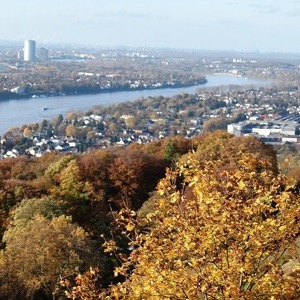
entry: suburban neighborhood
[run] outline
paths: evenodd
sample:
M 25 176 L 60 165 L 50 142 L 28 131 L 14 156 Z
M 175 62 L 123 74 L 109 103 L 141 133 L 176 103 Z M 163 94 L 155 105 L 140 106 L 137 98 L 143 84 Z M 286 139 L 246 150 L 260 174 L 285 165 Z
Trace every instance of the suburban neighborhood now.
M 187 138 L 196 137 L 199 133 L 219 129 L 223 129 L 237 136 L 254 135 L 268 144 L 299 143 L 300 110 L 296 103 L 299 98 L 299 92 L 288 87 L 279 90 L 276 88 L 268 87 L 256 89 L 245 87 L 243 91 L 239 89 L 227 91 L 204 88 L 193 94 L 183 94 L 167 98 L 161 96 L 129 102 L 116 104 L 106 107 L 94 107 L 90 111 L 79 114 L 70 113 L 66 116 L 59 115 L 52 122 L 44 120 L 39 124 L 28 124 L 18 128 L 13 128 L 7 131 L 1 138 L 1 152 L 2 158 L 15 157 L 19 155 L 39 156 L 52 151 L 73 153 L 105 148 L 126 146 L 132 143 L 146 143 L 163 138 L 181 135 Z

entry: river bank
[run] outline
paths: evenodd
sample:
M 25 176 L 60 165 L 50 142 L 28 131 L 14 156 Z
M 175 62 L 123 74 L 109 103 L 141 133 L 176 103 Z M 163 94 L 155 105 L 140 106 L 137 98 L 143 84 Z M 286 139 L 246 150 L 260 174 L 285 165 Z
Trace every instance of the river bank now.
M 247 79 L 239 77 L 215 75 L 207 75 L 207 83 L 190 87 L 172 88 L 166 88 L 146 90 L 125 91 L 121 92 L 106 93 L 86 95 L 61 96 L 53 97 L 10 100 L 0 101 L 0 134 L 2 134 L 12 127 L 19 127 L 25 124 L 30 124 L 43 121 L 44 119 L 51 120 L 60 114 L 64 115 L 71 111 L 87 111 L 92 107 L 98 105 L 110 105 L 116 103 L 131 101 L 138 99 L 157 96 L 161 95 L 165 97 L 170 97 L 177 94 L 186 93 L 194 94 L 199 89 L 209 87 L 236 85 L 245 86 L 251 85 L 256 87 L 265 86 L 271 82 L 265 80 Z M 47 110 L 42 109 L 47 106 Z
M 59 92 L 44 90 L 37 90 L 23 91 L 20 93 L 9 91 L 4 91 L 0 92 L 0 101 L 36 98 L 54 97 L 63 96 L 92 95 L 105 93 L 128 92 L 133 91 L 156 90 L 170 88 L 186 88 L 194 86 L 203 85 L 207 83 L 207 79 L 203 77 L 203 79 L 188 83 L 172 83 L 170 82 L 158 83 L 148 86 L 140 86 L 134 87 L 127 85 L 120 86 L 116 87 L 115 86 L 109 87 L 97 87 L 83 86 L 79 88 L 66 89 Z

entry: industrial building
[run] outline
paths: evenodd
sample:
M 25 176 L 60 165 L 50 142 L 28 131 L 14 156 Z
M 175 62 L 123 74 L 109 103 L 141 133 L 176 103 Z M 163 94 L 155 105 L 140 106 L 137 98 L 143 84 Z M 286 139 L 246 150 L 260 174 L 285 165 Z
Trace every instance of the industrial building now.
M 275 144 L 288 142 L 299 143 L 300 139 L 300 128 L 299 119 L 295 120 L 291 115 L 289 119 L 281 118 L 276 119 L 267 121 L 260 121 L 258 120 L 254 121 L 250 121 L 250 120 L 228 125 L 227 127 L 227 131 L 237 136 L 241 136 L 250 135 L 255 136 L 261 139 L 267 143 Z

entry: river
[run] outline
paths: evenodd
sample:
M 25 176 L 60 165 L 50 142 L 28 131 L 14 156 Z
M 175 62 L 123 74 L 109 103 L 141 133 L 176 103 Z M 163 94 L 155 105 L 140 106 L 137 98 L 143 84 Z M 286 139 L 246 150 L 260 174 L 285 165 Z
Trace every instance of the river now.
M 31 124 L 45 120 L 51 120 L 60 114 L 64 116 L 71 111 L 86 111 L 96 105 L 107 105 L 115 103 L 119 103 L 129 101 L 133 101 L 142 97 L 146 98 L 150 96 L 157 96 L 161 95 L 167 97 L 182 93 L 195 93 L 199 88 L 219 86 L 240 85 L 252 85 L 256 87 L 268 85 L 270 81 L 251 79 L 246 79 L 241 77 L 225 75 L 206 75 L 207 83 L 204 85 L 190 87 L 176 88 L 167 88 L 154 90 L 130 91 L 96 94 L 90 95 L 68 96 L 62 96 L 43 98 L 9 100 L 0 102 L 0 134 L 5 133 L 10 128 L 15 127 L 19 127 L 25 124 Z M 44 106 L 48 109 L 43 110 Z

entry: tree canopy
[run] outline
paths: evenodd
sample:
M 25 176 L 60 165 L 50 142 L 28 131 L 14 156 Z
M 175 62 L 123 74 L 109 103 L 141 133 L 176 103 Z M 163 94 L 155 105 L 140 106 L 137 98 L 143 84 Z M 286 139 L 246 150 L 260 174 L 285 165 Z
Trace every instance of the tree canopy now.
M 276 154 L 273 149 L 252 137 L 238 138 L 221 131 L 203 134 L 194 139 L 184 139 L 177 136 L 147 144 L 109 150 L 100 150 L 77 155 L 67 155 L 49 154 L 37 159 L 23 157 L 16 159 L 9 159 L 0 161 L 0 212 L 1 218 L 0 299 L 50 299 L 56 297 L 75 299 L 182 299 L 299 299 L 300 228 L 299 184 L 293 178 L 282 175 L 277 167 Z M 58 290 L 59 286 L 67 291 L 63 296 Z
M 246 153 L 240 156 L 234 167 L 224 168 L 223 160 L 203 161 L 195 153 L 182 157 L 175 171 L 168 171 L 166 177 L 160 181 L 157 192 L 158 204 L 155 210 L 146 216 L 151 225 L 149 232 L 139 234 L 137 239 L 131 244 L 134 248 L 129 259 L 115 273 L 127 276 L 127 280 L 123 283 L 112 287 L 110 297 L 116 299 L 298 299 L 300 295 L 300 267 L 298 243 L 300 211 L 297 187 L 288 184 L 285 177 L 275 175 L 268 161 L 258 158 L 254 153 Z
M 76 274 L 88 259 L 93 251 L 92 243 L 83 229 L 76 225 L 71 223 L 71 219 L 65 216 L 55 217 L 50 220 L 37 214 L 34 218 L 24 223 L 19 221 L 7 230 L 3 238 L 6 245 L 5 250 L 1 252 L 0 261 L 0 279 L 1 285 L 0 292 L 0 296 L 11 299 L 15 299 L 41 297 L 45 295 L 49 297 L 55 294 L 55 290 L 59 287 L 60 280 Z

